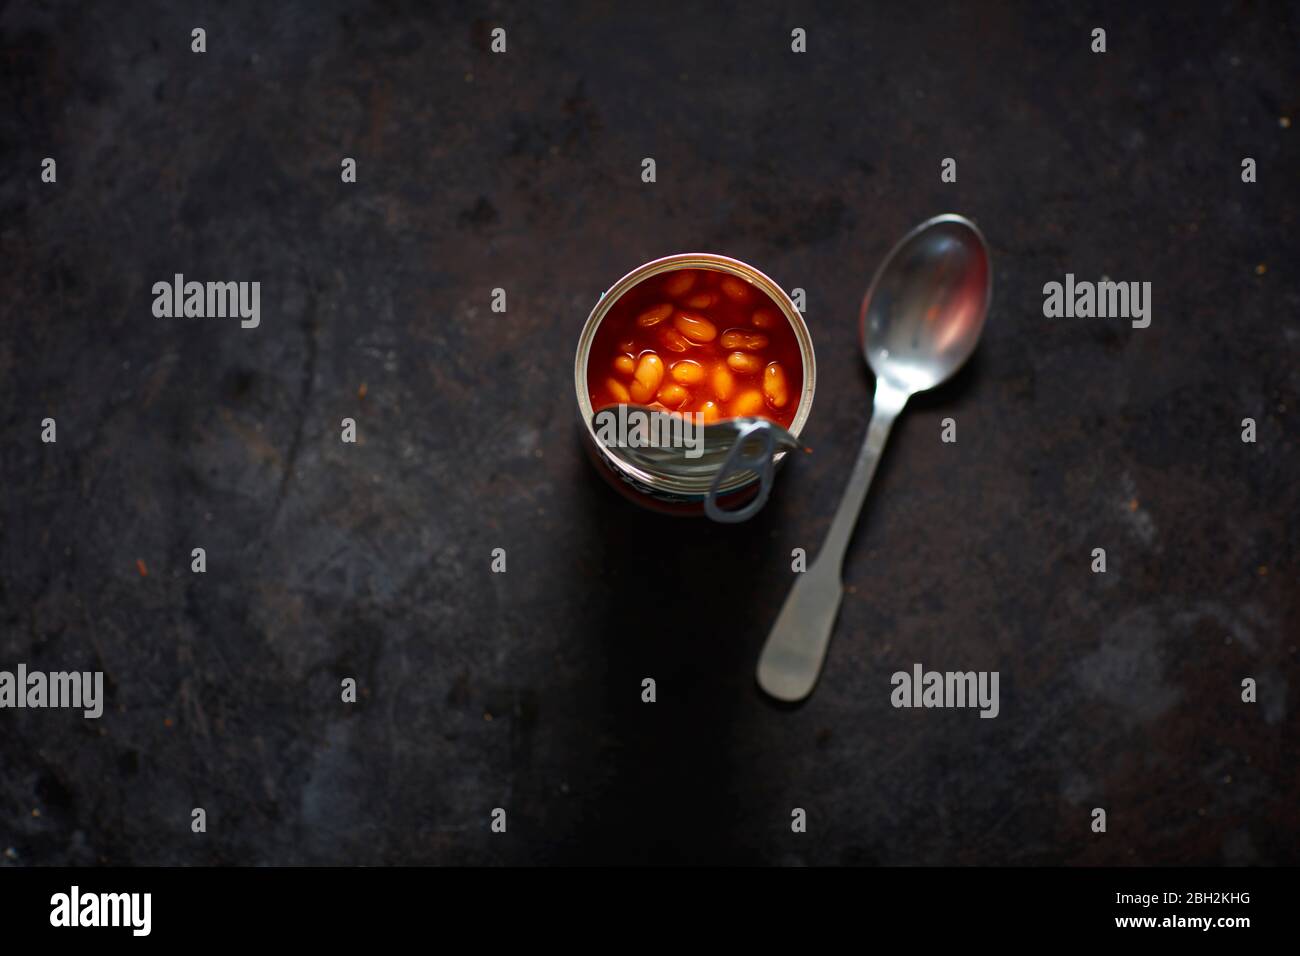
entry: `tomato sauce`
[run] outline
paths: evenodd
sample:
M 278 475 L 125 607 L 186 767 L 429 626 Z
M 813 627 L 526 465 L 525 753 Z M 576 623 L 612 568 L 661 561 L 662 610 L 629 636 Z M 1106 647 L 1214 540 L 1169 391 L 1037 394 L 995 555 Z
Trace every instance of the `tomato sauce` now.
M 785 315 L 765 291 L 734 275 L 716 269 L 678 269 L 647 278 L 627 291 L 614 303 L 596 331 L 588 357 L 587 386 L 593 410 L 623 403 L 640 404 L 664 410 L 703 414 L 705 423 L 733 417 L 762 416 L 788 428 L 793 420 L 804 388 L 799 343 Z

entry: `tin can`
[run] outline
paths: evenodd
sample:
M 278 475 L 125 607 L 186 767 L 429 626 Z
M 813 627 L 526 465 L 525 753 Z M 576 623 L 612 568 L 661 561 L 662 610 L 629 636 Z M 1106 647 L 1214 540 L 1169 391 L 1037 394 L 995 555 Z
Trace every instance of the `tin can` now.
M 774 281 L 755 267 L 730 257 L 709 253 L 684 253 L 653 260 L 629 272 L 602 295 L 582 329 L 575 356 L 575 392 L 583 444 L 598 469 L 619 492 L 640 505 L 664 513 L 688 516 L 704 514 L 704 502 L 716 473 L 686 478 L 635 465 L 616 447 L 608 447 L 598 439 L 592 421 L 594 414 L 587 379 L 590 350 L 600 325 L 619 298 L 646 279 L 658 274 L 681 269 L 710 270 L 730 274 L 761 291 L 777 306 L 795 334 L 802 366 L 802 388 L 788 432 L 798 438 L 810 412 L 815 390 L 816 371 L 814 349 L 807 324 L 789 296 Z M 751 473 L 748 477 L 741 475 L 724 482 L 718 490 L 717 502 L 727 509 L 742 505 L 757 493 L 759 478 Z M 774 458 L 778 465 L 787 453 L 781 452 Z

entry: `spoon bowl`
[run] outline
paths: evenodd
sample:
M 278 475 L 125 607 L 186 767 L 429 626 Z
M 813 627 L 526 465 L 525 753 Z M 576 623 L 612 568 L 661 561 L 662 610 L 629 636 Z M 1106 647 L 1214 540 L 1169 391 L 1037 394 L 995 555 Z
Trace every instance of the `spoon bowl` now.
M 938 386 L 957 372 L 973 352 L 981 334 L 993 291 L 989 249 L 979 229 L 969 219 L 951 214 L 932 218 L 912 230 L 896 245 L 877 272 L 863 302 L 858 320 L 863 353 L 874 374 L 909 395 Z

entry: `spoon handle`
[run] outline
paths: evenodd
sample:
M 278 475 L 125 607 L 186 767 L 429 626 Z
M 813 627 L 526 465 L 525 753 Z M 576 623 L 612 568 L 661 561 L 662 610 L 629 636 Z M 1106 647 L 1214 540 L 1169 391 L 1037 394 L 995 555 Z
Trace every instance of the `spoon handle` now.
M 893 423 L 909 396 L 878 379 L 873 414 L 865 440 L 821 550 L 809 569 L 798 576 L 774 624 L 758 661 L 757 679 L 763 690 L 777 699 L 789 702 L 801 700 L 810 694 L 819 677 L 842 596 L 841 568 L 847 546 Z

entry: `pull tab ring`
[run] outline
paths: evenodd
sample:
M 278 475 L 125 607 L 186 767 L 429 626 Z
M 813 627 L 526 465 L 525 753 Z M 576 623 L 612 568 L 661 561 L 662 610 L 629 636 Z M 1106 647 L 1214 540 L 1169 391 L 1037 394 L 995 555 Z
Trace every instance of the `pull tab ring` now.
M 750 518 L 761 509 L 769 497 L 774 475 L 776 444 L 775 433 L 766 419 L 759 419 L 740 426 L 740 433 L 710 486 L 704 502 L 705 514 L 714 521 L 721 523 L 740 523 Z M 719 490 L 729 477 L 752 470 L 759 475 L 760 487 L 755 498 L 737 510 L 726 510 L 720 507 L 717 500 Z M 760 446 L 757 451 L 747 454 L 744 449 L 751 440 L 756 440 Z

